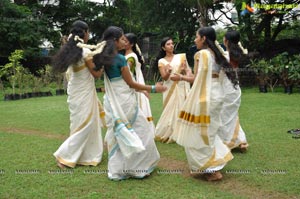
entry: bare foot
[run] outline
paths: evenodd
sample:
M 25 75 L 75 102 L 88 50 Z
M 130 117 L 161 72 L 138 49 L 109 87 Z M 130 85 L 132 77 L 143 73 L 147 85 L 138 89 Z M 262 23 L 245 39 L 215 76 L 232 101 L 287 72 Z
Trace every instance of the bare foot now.
M 223 176 L 222 175 L 220 171 L 217 171 L 213 173 L 207 173 L 205 176 L 206 180 L 209 181 L 216 181 L 221 180 Z
M 57 159 L 56 163 L 57 161 L 57 166 L 61 169 L 65 169 L 66 168 L 64 164 L 60 163 Z
M 174 143 L 176 142 L 172 139 L 170 137 L 166 143 L 169 144 Z
M 245 153 L 248 149 L 248 144 L 246 143 L 242 143 L 244 144 L 240 144 L 239 147 L 240 151 L 243 153 Z

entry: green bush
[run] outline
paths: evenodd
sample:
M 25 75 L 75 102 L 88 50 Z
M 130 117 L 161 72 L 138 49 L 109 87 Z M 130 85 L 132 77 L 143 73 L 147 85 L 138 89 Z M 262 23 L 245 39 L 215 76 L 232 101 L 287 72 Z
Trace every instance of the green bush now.
M 3 77 L 5 77 L 9 82 L 12 89 L 12 94 L 15 94 L 16 92 L 16 87 L 22 88 L 23 76 L 26 72 L 20 61 L 23 59 L 24 54 L 23 50 L 16 50 L 9 56 L 9 60 L 10 62 L 5 65 L 1 68 L 0 73 L 0 78 Z M 6 89 L 2 83 L 3 89 L 4 92 Z
M 291 86 L 297 84 L 299 84 L 300 80 L 300 55 L 295 55 L 291 56 L 286 52 L 279 54 L 271 59 L 267 60 L 267 59 L 252 60 L 249 66 L 253 69 L 257 76 L 260 85 L 267 85 L 271 90 L 273 93 L 274 88 L 279 80 L 281 80 L 283 85 L 286 87 Z

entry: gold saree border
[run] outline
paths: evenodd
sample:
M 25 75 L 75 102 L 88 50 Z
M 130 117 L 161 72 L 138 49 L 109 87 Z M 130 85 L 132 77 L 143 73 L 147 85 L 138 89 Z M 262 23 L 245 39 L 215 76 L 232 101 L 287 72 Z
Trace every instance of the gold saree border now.
M 147 117 L 147 121 L 150 122 L 154 121 L 153 120 L 153 117 Z
M 178 82 L 179 81 L 173 81 L 173 83 L 170 88 L 166 97 L 163 103 L 163 108 L 165 108 L 169 101 L 171 97 L 172 96 L 176 86 Z M 186 62 L 186 54 L 184 53 L 180 53 L 182 54 L 177 54 L 174 56 L 178 55 L 176 56 L 180 56 L 180 64 L 183 64 L 183 62 Z M 177 69 L 176 74 L 181 74 L 181 70 L 180 65 Z
M 201 74 L 198 75 L 201 75 L 201 80 L 206 80 L 201 84 L 200 93 L 200 98 L 199 98 L 201 106 L 200 112 L 200 116 L 207 116 L 203 118 L 205 122 L 209 122 L 210 124 L 210 116 L 208 115 L 207 100 L 207 89 L 206 91 L 207 85 L 207 78 L 211 78 L 209 77 L 207 77 L 208 71 L 208 56 L 206 52 L 203 52 L 201 53 L 202 57 L 202 62 L 203 62 L 202 66 L 203 68 Z M 201 128 L 201 136 L 205 144 L 209 145 L 208 132 L 207 128 Z M 201 60 L 199 60 L 199 63 L 201 63 Z
M 200 169 L 198 170 L 203 171 L 210 167 L 215 167 L 226 163 L 233 159 L 233 156 L 231 152 L 230 151 L 224 156 L 225 157 L 217 160 L 215 160 L 216 155 L 216 151 L 215 149 L 210 159 L 201 167 L 200 168 Z
M 69 167 L 74 168 L 76 165 L 77 164 L 73 162 L 69 162 L 58 156 L 56 157 L 57 161 L 58 161 L 64 165 L 65 165 Z
M 58 161 L 64 165 L 68 166 L 69 167 L 73 168 L 77 165 L 92 166 L 97 166 L 100 162 L 101 161 L 97 162 L 96 161 L 86 162 L 80 162 L 76 163 L 67 161 L 62 158 L 57 156 L 56 158 L 57 160 Z
M 170 99 L 173 94 L 173 93 L 178 82 L 179 81 L 174 81 L 172 85 L 169 90 L 168 94 L 165 99 L 163 103 L 163 110 L 165 108 L 168 103 Z
M 237 118 L 236 124 L 233 136 L 231 140 L 227 145 L 230 149 L 234 148 L 235 147 L 235 143 L 237 139 L 240 128 L 240 125 L 239 118 Z
M 73 67 L 73 72 L 78 72 L 84 69 L 85 67 L 86 69 L 86 65 L 83 65 L 79 67 Z
M 91 120 L 92 114 L 94 112 L 91 112 L 83 123 L 73 132 L 70 134 L 72 135 L 76 133 L 81 130 L 84 126 L 86 126 L 87 123 Z
M 197 116 L 190 113 L 184 111 L 180 111 L 179 116 L 179 118 L 191 123 L 200 124 L 209 124 L 210 122 L 210 116 L 206 115 L 199 115 Z
M 96 166 L 101 162 L 92 161 L 90 162 L 80 162 L 76 163 L 79 165 L 88 166 Z
M 129 123 L 127 123 L 125 124 L 122 119 L 118 119 L 116 120 L 115 121 L 115 126 L 117 126 L 121 124 L 124 124 L 128 129 L 132 129 L 132 125 Z

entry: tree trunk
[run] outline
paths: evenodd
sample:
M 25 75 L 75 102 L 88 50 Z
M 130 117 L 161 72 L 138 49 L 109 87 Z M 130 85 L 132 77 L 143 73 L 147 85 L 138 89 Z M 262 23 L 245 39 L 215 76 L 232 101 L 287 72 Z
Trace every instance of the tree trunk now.
M 264 40 L 265 46 L 264 44 L 265 48 L 265 49 L 269 49 L 270 48 L 272 43 L 271 38 L 271 21 L 273 17 L 271 15 L 267 15 L 265 16 L 264 27 L 265 31 L 264 32 L 264 36 L 265 36 Z
M 208 7 L 207 3 L 199 0 L 197 0 L 198 9 L 199 13 L 199 25 L 200 27 L 204 27 L 208 25 Z

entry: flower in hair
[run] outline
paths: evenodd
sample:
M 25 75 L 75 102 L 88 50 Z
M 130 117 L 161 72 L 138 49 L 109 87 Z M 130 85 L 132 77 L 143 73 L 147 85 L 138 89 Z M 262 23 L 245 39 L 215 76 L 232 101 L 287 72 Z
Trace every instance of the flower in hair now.
M 103 42 L 98 43 L 96 46 L 95 50 L 90 53 L 91 56 L 95 56 L 94 55 L 102 53 L 103 50 L 106 45 L 106 41 L 101 41 Z
M 70 34 L 69 35 L 67 39 L 68 42 L 69 40 L 69 39 L 74 35 Z
M 74 41 L 78 41 L 82 43 L 84 43 L 84 40 L 82 39 L 77 35 L 74 37 Z
M 139 44 L 135 44 L 137 50 L 140 55 L 143 62 L 145 62 L 144 57 L 143 57 L 140 49 L 138 45 Z
M 222 55 L 225 55 L 226 54 L 224 50 L 221 46 L 217 40 L 215 40 L 215 44 L 219 51 L 220 51 Z
M 243 52 L 243 54 L 248 54 L 248 50 L 243 48 L 242 44 L 240 43 L 242 42 L 238 42 L 238 46 L 240 47 Z
M 89 56 L 93 56 L 97 54 L 100 54 L 103 50 L 106 45 L 106 41 L 103 41 L 101 42 L 96 45 L 90 45 L 82 43 L 77 43 L 77 46 L 81 48 L 96 49 L 90 53 L 89 52 Z

